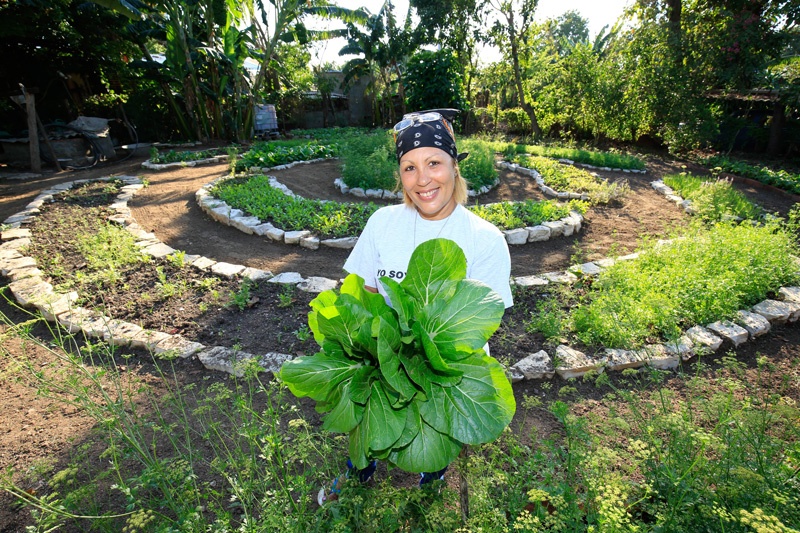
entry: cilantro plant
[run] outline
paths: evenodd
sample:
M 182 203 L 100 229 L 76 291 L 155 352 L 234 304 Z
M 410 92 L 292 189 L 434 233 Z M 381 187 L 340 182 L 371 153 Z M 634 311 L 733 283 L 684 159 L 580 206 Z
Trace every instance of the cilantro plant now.
M 452 241 L 436 238 L 419 246 L 412 255 L 406 276 L 401 283 L 386 277 L 380 279 L 393 306 L 387 305 L 383 296 L 364 290 L 364 280 L 353 273 L 346 278 L 339 292 L 325 291 L 312 301 L 308 324 L 323 351 L 311 356 L 285 362 L 279 375 L 297 397 L 307 396 L 316 401 L 318 412 L 327 413 L 322 426 L 329 431 L 349 433 L 349 455 L 355 467 L 364 468 L 371 459 L 382 459 L 404 470 L 414 472 L 441 470 L 457 457 L 464 444 L 480 444 L 494 440 L 510 422 L 516 409 L 512 389 L 501 365 L 482 350 L 499 325 L 505 308 L 499 295 L 481 281 L 466 279 L 466 261 L 463 251 Z

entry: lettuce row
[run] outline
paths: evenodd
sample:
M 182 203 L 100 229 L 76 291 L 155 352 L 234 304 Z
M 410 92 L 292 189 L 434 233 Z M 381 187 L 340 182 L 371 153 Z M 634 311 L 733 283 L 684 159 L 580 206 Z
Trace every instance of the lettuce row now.
M 516 409 L 512 389 L 501 365 L 482 350 L 499 325 L 505 308 L 499 295 L 482 282 L 466 279 L 466 261 L 463 251 L 451 240 L 435 239 L 418 246 L 411 257 L 407 274 L 401 283 L 385 277 L 380 280 L 392 305 L 387 305 L 383 296 L 365 290 L 363 278 L 352 274 L 346 278 L 339 292 L 325 291 L 312 301 L 308 324 L 323 351 L 309 357 L 301 357 L 284 363 L 279 375 L 294 395 L 314 399 L 318 411 L 326 414 L 322 427 L 333 432 L 349 433 L 349 455 L 355 467 L 364 468 L 371 459 L 381 459 L 409 472 L 439 471 L 456 458 L 464 444 L 478 444 L 494 440 L 510 422 Z

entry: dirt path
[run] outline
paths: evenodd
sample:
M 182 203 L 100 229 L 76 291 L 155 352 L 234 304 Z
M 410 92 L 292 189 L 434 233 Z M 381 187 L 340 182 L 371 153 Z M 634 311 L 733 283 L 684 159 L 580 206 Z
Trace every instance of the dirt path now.
M 348 251 L 323 248 L 313 251 L 245 234 L 215 222 L 205 215 L 196 204 L 194 194 L 203 185 L 228 172 L 225 164 L 193 167 L 161 172 L 143 171 L 140 166 L 147 154 L 137 154 L 123 163 L 84 171 L 55 173 L 38 180 L 23 182 L 0 181 L 0 215 L 3 219 L 20 210 L 42 189 L 59 182 L 118 174 L 146 175 L 151 185 L 139 192 L 129 204 L 136 219 L 143 227 L 174 248 L 224 261 L 269 270 L 274 273 L 296 271 L 305 276 L 340 277 Z M 634 249 L 642 236 L 664 235 L 673 227 L 684 225 L 689 219 L 679 208 L 653 191 L 649 182 L 671 172 L 680 172 L 685 162 L 651 158 L 646 175 L 617 172 L 598 172 L 604 179 L 628 181 L 632 192 L 618 204 L 591 209 L 580 234 L 539 243 L 511 247 L 512 275 L 520 276 L 562 269 L 577 261 L 600 259 L 614 249 L 621 254 Z M 340 201 L 359 201 L 350 195 L 343 195 L 333 186 L 333 180 L 340 175 L 337 161 L 327 161 L 270 173 L 301 196 Z M 530 198 L 541 199 L 542 195 L 529 178 L 502 171 L 500 186 L 480 199 L 482 203 Z M 784 213 L 797 201 L 796 197 L 770 187 L 757 187 L 743 180 L 738 186 L 746 194 L 769 210 Z

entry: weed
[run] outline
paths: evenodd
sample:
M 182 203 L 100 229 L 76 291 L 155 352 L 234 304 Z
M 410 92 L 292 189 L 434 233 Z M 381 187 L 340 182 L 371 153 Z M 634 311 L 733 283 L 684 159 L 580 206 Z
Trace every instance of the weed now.
M 304 325 L 292 332 L 297 339 L 301 342 L 308 340 L 311 336 L 311 332 L 307 325 Z
M 278 295 L 278 308 L 287 308 L 292 306 L 295 301 L 295 287 L 290 284 L 284 284 L 281 289 L 280 293 Z
M 247 277 L 241 281 L 238 291 L 230 293 L 229 301 L 229 305 L 237 308 L 241 311 L 254 304 L 254 300 L 251 291 L 254 287 L 255 283 Z
M 179 270 L 183 268 L 188 265 L 186 258 L 186 252 L 181 250 L 177 250 L 166 257 L 167 261 L 174 267 Z

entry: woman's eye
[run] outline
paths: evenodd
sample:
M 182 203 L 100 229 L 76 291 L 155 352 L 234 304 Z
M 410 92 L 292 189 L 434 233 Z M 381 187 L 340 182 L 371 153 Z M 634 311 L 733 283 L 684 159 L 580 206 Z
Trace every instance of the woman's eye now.
M 431 166 L 435 166 L 440 164 L 440 162 L 438 161 L 430 161 L 429 164 Z
M 410 172 L 414 170 L 414 167 L 412 166 L 408 166 L 404 168 L 404 172 Z

